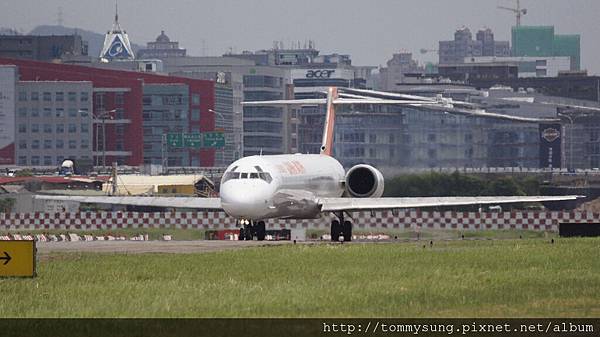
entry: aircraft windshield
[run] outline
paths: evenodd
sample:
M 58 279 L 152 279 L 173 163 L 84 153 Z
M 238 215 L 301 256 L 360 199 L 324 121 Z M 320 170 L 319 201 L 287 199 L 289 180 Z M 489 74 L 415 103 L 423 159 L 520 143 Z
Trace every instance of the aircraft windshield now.
M 260 179 L 267 182 L 267 183 L 271 183 L 272 182 L 272 178 L 270 174 L 265 172 L 255 173 L 257 172 L 247 173 L 233 172 L 229 171 L 231 172 L 226 172 L 224 176 L 223 183 L 224 183 L 230 180 L 237 179 Z

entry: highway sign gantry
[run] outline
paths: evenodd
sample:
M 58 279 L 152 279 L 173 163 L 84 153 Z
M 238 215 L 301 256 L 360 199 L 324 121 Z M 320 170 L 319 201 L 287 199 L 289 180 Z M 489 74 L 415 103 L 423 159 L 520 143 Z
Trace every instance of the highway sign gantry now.
M 171 147 L 180 148 L 184 147 L 183 137 L 183 133 L 171 133 L 167 134 L 167 144 Z
M 184 147 L 195 149 L 200 149 L 202 146 L 202 138 L 200 133 L 188 133 L 183 135 Z
M 225 145 L 225 138 L 223 132 L 205 132 L 207 133 L 203 133 L 203 147 L 206 148 L 223 148 Z
M 203 149 L 210 149 L 225 148 L 225 137 L 223 131 L 214 131 L 216 132 L 190 133 L 166 133 L 166 145 L 171 148 Z
M 13 241 L 0 241 L 0 277 L 36 277 L 36 250 L 35 241 L 27 240 L 17 240 Z

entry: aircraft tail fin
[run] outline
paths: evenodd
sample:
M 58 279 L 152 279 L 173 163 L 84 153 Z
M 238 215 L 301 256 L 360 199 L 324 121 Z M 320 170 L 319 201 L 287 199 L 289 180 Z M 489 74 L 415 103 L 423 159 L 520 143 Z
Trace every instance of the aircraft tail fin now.
M 324 125 L 324 130 L 321 148 L 319 153 L 326 155 L 331 156 L 333 149 L 334 128 L 335 118 L 335 113 L 334 100 L 338 98 L 338 89 L 335 87 L 328 88 L 325 122 Z

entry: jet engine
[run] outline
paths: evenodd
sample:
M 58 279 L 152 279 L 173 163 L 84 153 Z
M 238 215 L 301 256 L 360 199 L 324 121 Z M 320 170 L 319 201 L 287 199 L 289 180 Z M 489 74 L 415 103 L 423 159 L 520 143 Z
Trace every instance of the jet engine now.
M 345 177 L 345 184 L 346 192 L 350 197 L 365 198 L 377 198 L 382 196 L 384 189 L 384 178 L 380 171 L 370 165 L 360 164 L 361 165 L 356 165 L 349 169 Z

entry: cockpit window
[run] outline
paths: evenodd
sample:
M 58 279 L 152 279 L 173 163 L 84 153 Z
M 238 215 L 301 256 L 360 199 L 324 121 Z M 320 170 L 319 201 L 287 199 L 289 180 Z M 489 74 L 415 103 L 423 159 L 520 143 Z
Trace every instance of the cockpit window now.
M 226 172 L 224 176 L 223 183 L 229 180 L 235 179 L 239 179 L 240 173 L 238 172 Z
M 268 173 L 260 172 L 259 175 L 260 179 L 261 179 L 267 182 L 267 183 L 271 183 L 272 182 L 272 178 L 270 174 Z
M 234 172 L 228 171 L 230 172 L 226 172 L 223 178 L 223 183 L 224 183 L 230 180 L 237 179 L 260 179 L 267 182 L 267 183 L 271 183 L 273 179 L 269 173 L 264 172 L 256 173 L 258 172 L 246 173 Z

